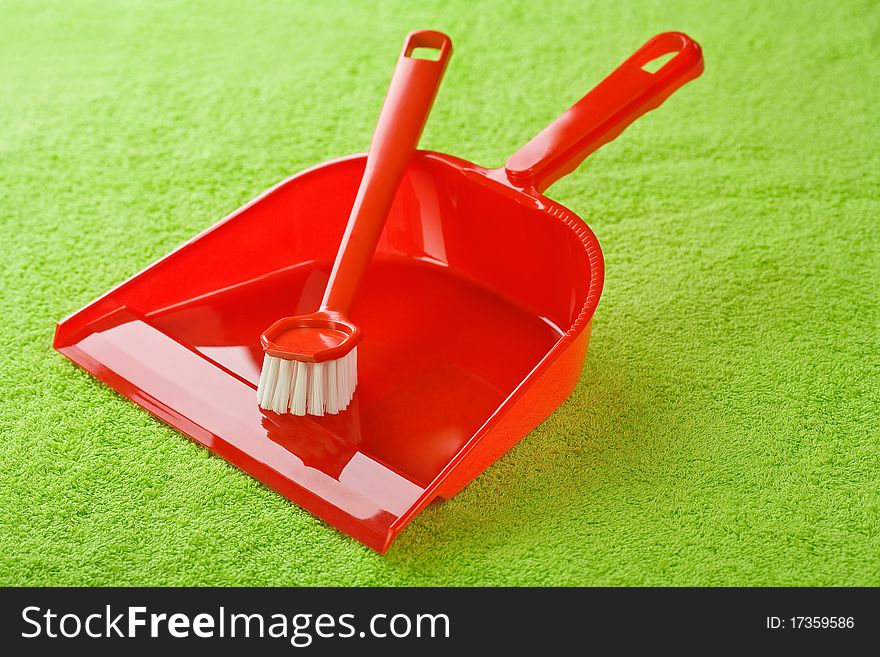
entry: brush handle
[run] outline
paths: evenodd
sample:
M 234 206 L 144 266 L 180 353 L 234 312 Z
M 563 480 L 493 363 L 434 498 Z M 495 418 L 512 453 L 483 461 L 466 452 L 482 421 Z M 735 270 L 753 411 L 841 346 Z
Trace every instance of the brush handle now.
M 409 33 L 399 58 L 372 139 L 363 176 L 322 301 L 321 309 L 347 314 L 367 266 L 371 260 L 399 185 L 411 157 L 414 153 L 452 51 L 451 39 L 440 32 L 425 30 Z M 417 48 L 436 49 L 440 53 L 436 61 L 412 56 Z
M 640 116 L 657 107 L 677 89 L 703 72 L 703 61 L 700 46 L 687 35 L 677 32 L 668 32 L 653 37 L 597 86 L 550 125 L 508 159 L 505 168 L 508 179 L 515 186 L 541 193 L 555 181 L 574 170 L 586 157 L 617 136 Z M 650 71 L 650 63 L 673 52 L 675 56 L 655 71 Z

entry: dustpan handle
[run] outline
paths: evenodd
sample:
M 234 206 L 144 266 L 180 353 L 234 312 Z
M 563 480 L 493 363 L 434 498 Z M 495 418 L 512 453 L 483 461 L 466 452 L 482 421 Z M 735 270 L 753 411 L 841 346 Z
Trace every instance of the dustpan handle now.
M 322 304 L 322 309 L 347 313 L 366 268 L 371 260 L 401 179 L 414 152 L 452 52 L 452 43 L 448 36 L 436 31 L 424 30 L 410 33 L 398 60 L 371 143 L 363 176 L 329 280 Z M 433 49 L 438 51 L 436 61 L 415 56 L 415 49 Z
M 668 32 L 653 37 L 597 86 L 549 126 L 508 159 L 505 168 L 508 180 L 517 187 L 542 192 L 554 182 L 572 171 L 589 155 L 617 136 L 640 116 L 662 104 L 673 92 L 703 72 L 703 61 L 700 46 L 687 35 L 677 32 Z M 653 73 L 646 69 L 649 63 L 671 53 L 677 54 Z

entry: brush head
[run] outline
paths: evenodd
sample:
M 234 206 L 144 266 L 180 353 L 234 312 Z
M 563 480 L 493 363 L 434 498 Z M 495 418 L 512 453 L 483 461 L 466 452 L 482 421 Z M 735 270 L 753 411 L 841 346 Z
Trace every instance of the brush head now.
M 265 353 L 257 395 L 258 404 L 261 408 L 279 413 L 321 415 L 338 413 L 348 407 L 357 385 L 357 345 L 362 337 L 360 329 L 338 313 L 320 311 L 307 315 L 285 318 L 276 322 L 261 335 L 261 343 Z

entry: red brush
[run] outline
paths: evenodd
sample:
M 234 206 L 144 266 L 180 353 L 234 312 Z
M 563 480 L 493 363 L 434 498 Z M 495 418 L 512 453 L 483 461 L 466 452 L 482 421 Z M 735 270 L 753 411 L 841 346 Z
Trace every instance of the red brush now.
M 419 31 L 408 34 L 394 73 L 371 143 L 364 173 L 319 310 L 311 314 L 284 318 L 271 325 L 260 337 L 265 354 L 257 395 L 259 407 L 279 413 L 322 415 L 338 413 L 348 407 L 357 386 L 357 345 L 362 337 L 361 330 L 346 317 L 365 270 L 372 257 L 402 176 L 417 145 L 452 51 L 451 40 L 444 34 L 433 31 Z M 440 52 L 436 61 L 413 56 L 416 48 L 434 49 Z

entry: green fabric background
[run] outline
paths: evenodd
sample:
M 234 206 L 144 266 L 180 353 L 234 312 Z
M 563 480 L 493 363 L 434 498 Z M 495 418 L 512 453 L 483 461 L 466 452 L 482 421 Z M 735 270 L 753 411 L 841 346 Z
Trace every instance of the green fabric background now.
M 876 2 L 471 2 L 291 3 L 269 2 L 0 2 L 0 427 L 0 584 L 513 585 L 880 585 L 880 438 L 878 434 L 878 276 L 880 17 Z M 549 194 L 587 219 L 604 246 L 608 277 L 584 374 L 571 400 L 454 500 L 428 508 L 382 557 L 317 520 L 103 386 L 50 349 L 54 323 L 289 174 L 312 164 L 366 148 L 404 33 L 425 26 L 450 33 L 457 49 L 421 145 L 495 167 L 656 32 L 679 28 L 703 43 L 707 72 L 554 187 Z

